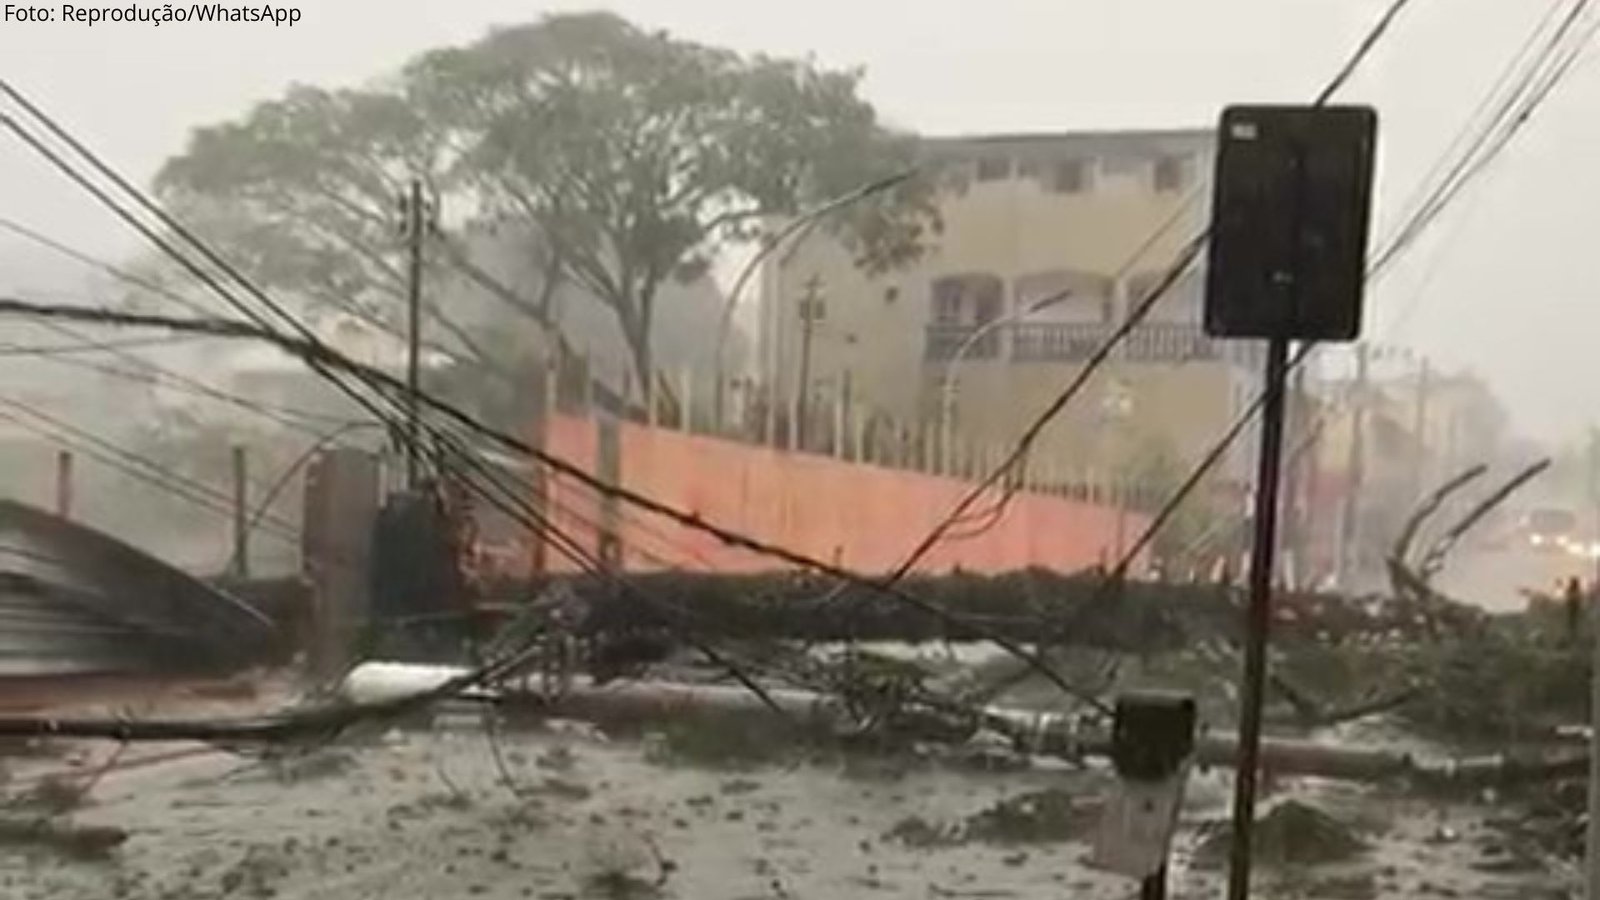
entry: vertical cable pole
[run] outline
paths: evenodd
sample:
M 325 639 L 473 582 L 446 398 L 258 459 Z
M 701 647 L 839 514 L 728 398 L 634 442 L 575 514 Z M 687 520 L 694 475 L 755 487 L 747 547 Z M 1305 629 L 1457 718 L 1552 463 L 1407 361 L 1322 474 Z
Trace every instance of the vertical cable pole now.
M 233 491 L 233 557 L 232 574 L 240 579 L 249 577 L 249 543 L 250 519 L 248 489 L 248 470 L 246 450 L 241 444 L 232 447 Z
M 1600 822 L 1596 821 L 1600 813 L 1600 560 L 1596 561 L 1595 581 L 1590 589 L 1589 639 L 1591 643 L 1591 703 L 1587 808 L 1588 818 L 1586 833 L 1586 870 L 1587 897 L 1593 898 L 1600 897 Z
M 1590 734 L 1587 805 L 1588 817 L 1586 832 L 1586 898 L 1600 898 L 1600 557 L 1596 557 L 1594 579 L 1590 587 L 1589 640 L 1591 644 L 1591 683 Z M 1595 508 L 1596 528 L 1600 534 L 1600 433 L 1591 428 L 1588 469 L 1590 499 Z
M 804 453 L 808 448 L 808 417 L 810 413 L 811 370 L 814 333 L 824 314 L 820 294 L 821 279 L 814 276 L 806 283 L 806 292 L 800 301 L 799 314 L 802 326 L 798 386 L 794 403 L 794 420 L 791 424 L 792 448 Z
M 424 234 L 423 188 L 420 179 L 413 179 L 401 204 L 404 217 L 404 233 L 408 243 L 408 274 L 407 433 L 405 453 L 407 462 L 407 483 L 409 488 L 416 488 L 420 479 L 421 432 L 420 391 L 420 321 L 422 262 Z

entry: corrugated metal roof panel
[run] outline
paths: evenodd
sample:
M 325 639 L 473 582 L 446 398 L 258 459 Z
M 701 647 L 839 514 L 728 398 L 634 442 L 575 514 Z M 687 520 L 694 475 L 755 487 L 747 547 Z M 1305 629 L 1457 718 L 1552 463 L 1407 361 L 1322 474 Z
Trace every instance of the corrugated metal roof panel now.
M 276 628 L 268 618 L 240 601 L 106 535 L 20 503 L 0 499 L 0 676 L 106 673 L 221 673 L 253 665 L 277 645 Z

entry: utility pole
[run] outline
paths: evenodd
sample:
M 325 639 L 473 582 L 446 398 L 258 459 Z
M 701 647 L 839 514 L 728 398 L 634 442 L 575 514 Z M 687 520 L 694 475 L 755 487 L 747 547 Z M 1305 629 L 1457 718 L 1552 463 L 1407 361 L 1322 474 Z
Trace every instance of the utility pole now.
M 241 579 L 249 577 L 249 534 L 250 528 L 248 504 L 248 475 L 246 449 L 240 445 L 235 445 L 232 449 L 233 487 L 233 557 L 232 574 Z
M 806 450 L 807 418 L 809 414 L 809 402 L 813 338 L 817 326 L 825 317 L 825 307 L 820 295 L 821 279 L 814 275 L 806 283 L 806 292 L 799 303 L 799 316 L 801 323 L 801 352 L 795 408 L 795 420 L 792 426 L 795 447 L 802 452 Z
M 409 487 L 415 488 L 420 480 L 421 459 L 420 362 L 421 338 L 421 302 L 424 246 L 427 235 L 436 227 L 436 207 L 425 198 L 421 179 L 414 178 L 400 200 L 402 234 L 408 244 L 408 280 L 407 433 L 406 437 L 407 481 Z
M 1347 590 L 1360 560 L 1358 541 L 1359 533 L 1360 496 L 1364 474 L 1365 417 L 1368 398 L 1369 351 L 1367 343 L 1361 343 L 1356 346 L 1357 368 L 1352 397 L 1351 424 L 1346 472 L 1347 481 L 1340 521 L 1337 580 L 1341 589 Z
M 1589 593 L 1590 606 L 1589 635 L 1591 646 L 1591 700 L 1586 842 L 1586 878 L 1588 898 L 1600 898 L 1600 556 L 1595 561 L 1596 569 Z M 1590 427 L 1588 476 L 1590 500 L 1595 510 L 1596 526 L 1600 530 L 1600 433 Z
M 852 417 L 851 413 L 852 393 L 852 378 L 850 369 L 843 369 L 840 374 L 838 394 L 835 405 L 834 427 L 831 445 L 832 456 L 837 459 L 844 459 L 848 445 L 847 434 Z

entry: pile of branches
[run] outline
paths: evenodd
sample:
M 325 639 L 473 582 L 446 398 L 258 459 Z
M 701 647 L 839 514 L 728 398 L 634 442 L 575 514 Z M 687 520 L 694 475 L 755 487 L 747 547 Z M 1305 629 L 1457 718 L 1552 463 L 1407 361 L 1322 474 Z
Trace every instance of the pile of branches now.
M 1097 574 L 1064 575 L 1033 569 L 992 576 L 965 574 L 906 577 L 901 586 L 943 614 L 912 607 L 863 585 L 842 584 L 827 577 L 784 573 L 733 576 L 674 572 L 629 576 L 633 587 L 676 607 L 693 611 L 706 638 L 747 640 L 936 642 L 981 640 L 985 630 L 1025 644 L 1056 644 L 1144 654 L 1177 651 L 1206 636 L 1233 641 L 1242 636 L 1242 597 L 1225 585 L 1134 582 L 1111 583 Z M 1352 597 L 1331 594 L 1287 593 L 1276 598 L 1275 641 L 1340 641 L 1383 636 L 1405 640 L 1478 628 L 1486 616 L 1462 604 Z M 554 581 L 584 599 L 595 631 L 625 631 L 637 627 L 637 607 L 604 576 L 575 576 L 516 586 L 488 607 L 508 613 L 551 588 Z

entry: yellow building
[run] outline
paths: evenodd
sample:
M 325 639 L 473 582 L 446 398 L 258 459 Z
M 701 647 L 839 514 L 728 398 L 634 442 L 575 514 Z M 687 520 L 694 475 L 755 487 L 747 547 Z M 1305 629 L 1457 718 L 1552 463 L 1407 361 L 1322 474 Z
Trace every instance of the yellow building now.
M 758 377 L 787 399 L 797 396 L 803 369 L 813 406 L 827 405 L 847 389 L 857 414 L 886 416 L 933 437 L 931 444 L 997 449 L 1012 440 L 1069 381 L 1192 240 L 1206 218 L 1215 141 L 1209 129 L 981 136 L 925 141 L 926 166 L 941 178 L 943 229 L 926 255 L 910 267 L 875 277 L 859 269 L 839 243 L 815 232 L 789 253 L 776 254 L 764 273 Z M 1103 483 L 1110 473 L 1136 469 L 1141 455 L 1156 454 L 1181 463 L 1202 455 L 1253 392 L 1255 345 L 1211 341 L 1201 331 L 1203 277 L 1197 264 L 1166 296 L 1102 372 L 1046 433 L 1032 462 L 1034 473 L 1062 483 Z

